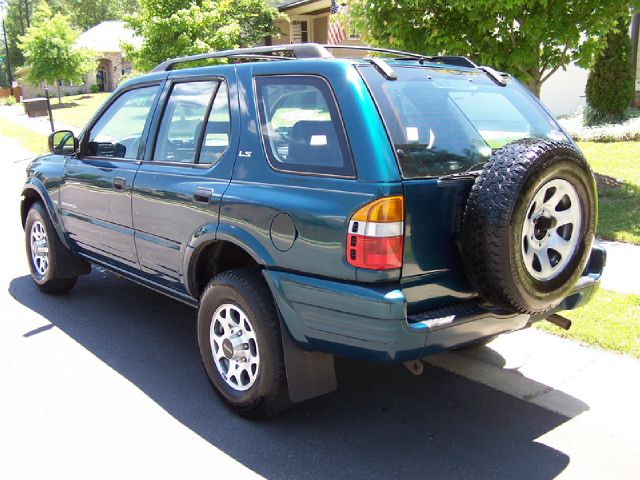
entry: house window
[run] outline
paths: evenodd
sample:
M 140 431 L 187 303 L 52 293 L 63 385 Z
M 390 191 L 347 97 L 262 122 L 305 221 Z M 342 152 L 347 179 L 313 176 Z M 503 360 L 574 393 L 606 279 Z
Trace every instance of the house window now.
M 291 43 L 307 43 L 309 40 L 308 22 L 305 20 L 292 20 L 290 26 L 290 33 Z

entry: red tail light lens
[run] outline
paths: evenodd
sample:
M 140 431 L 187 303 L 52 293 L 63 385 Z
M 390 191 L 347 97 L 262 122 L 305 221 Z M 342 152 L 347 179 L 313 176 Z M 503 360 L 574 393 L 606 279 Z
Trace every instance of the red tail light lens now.
M 402 195 L 379 199 L 366 205 L 353 214 L 349 226 L 346 253 L 348 264 L 360 268 L 378 270 L 388 270 L 402 267 L 403 246 L 404 210 Z

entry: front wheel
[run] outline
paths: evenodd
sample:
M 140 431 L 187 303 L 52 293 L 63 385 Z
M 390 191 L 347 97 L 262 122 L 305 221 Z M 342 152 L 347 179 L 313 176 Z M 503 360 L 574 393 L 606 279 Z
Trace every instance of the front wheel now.
M 258 271 L 238 269 L 219 274 L 210 283 L 203 293 L 198 314 L 198 341 L 204 369 L 213 387 L 228 407 L 242 416 L 253 418 L 272 416 L 290 407 L 279 321 L 274 303 L 267 286 Z
M 56 253 L 57 249 L 64 248 L 58 239 L 56 233 L 47 213 L 41 203 L 37 202 L 30 207 L 25 224 L 25 243 L 32 279 L 39 289 L 46 293 L 57 294 L 68 292 L 76 283 L 77 275 L 66 278 L 60 276 L 59 266 L 56 262 L 57 257 Z

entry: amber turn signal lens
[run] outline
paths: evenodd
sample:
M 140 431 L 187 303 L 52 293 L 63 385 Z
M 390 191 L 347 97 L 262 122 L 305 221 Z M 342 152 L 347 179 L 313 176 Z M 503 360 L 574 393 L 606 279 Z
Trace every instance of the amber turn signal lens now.
M 352 216 L 352 220 L 356 221 L 375 222 L 385 223 L 392 222 L 402 222 L 404 219 L 404 204 L 402 196 L 391 196 L 382 198 L 368 204 L 361 208 Z

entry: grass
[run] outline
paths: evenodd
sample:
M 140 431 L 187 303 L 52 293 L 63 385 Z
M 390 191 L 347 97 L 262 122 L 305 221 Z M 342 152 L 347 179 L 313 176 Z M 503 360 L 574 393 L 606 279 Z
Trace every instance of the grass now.
M 640 295 L 624 294 L 600 289 L 590 303 L 576 310 L 562 312 L 562 315 L 572 320 L 572 326 L 570 330 L 566 331 L 548 322 L 542 322 L 536 323 L 536 327 L 542 330 L 562 337 L 571 339 L 612 351 L 640 358 Z
M 640 142 L 625 142 L 605 143 L 583 142 L 579 145 L 594 171 L 625 181 L 618 189 L 609 189 L 599 195 L 599 214 L 598 235 L 604 239 L 615 240 L 640 245 Z
M 110 95 L 109 91 L 104 93 L 86 94 L 62 97 L 62 104 L 58 103 L 57 99 L 52 99 L 51 103 L 53 112 L 54 120 L 61 123 L 81 128 L 86 124 L 91 117 Z
M 3 136 L 11 138 L 17 141 L 24 148 L 34 154 L 45 153 L 48 149 L 48 140 L 47 136 L 32 131 L 24 128 L 4 119 L 0 118 L 0 131 Z

